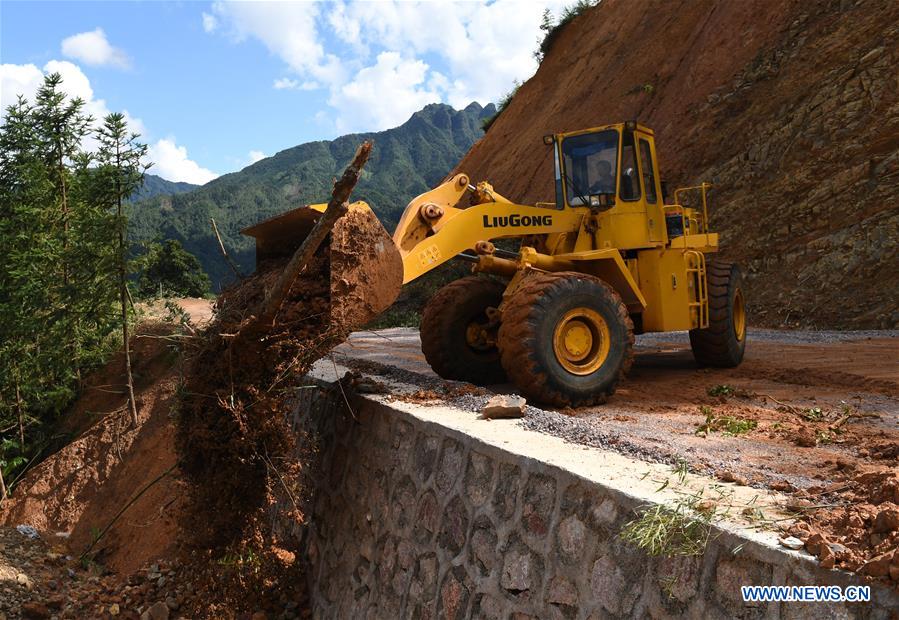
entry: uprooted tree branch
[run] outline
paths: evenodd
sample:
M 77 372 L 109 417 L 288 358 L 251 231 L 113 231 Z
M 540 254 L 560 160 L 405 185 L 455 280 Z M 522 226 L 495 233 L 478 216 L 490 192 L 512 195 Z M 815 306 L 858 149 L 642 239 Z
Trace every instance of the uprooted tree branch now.
M 257 315 L 254 323 L 250 328 L 250 333 L 269 330 L 275 317 L 298 275 L 307 265 L 338 219 L 348 212 L 348 200 L 360 177 L 363 168 L 369 157 L 373 143 L 365 141 L 358 148 L 353 159 L 339 179 L 335 181 L 331 198 L 324 212 L 301 245 L 294 253 L 272 289 L 268 293 Z

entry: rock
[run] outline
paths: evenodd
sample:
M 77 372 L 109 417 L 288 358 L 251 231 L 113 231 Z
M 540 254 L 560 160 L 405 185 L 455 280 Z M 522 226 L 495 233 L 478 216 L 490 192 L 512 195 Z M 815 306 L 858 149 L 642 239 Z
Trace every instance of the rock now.
M 567 557 L 576 558 L 583 550 L 586 538 L 586 528 L 582 521 L 575 515 L 570 515 L 559 524 L 557 536 L 558 540 L 558 548 L 561 554 Z
M 141 614 L 141 620 L 168 620 L 171 612 L 164 602 L 158 601 Z
M 523 397 L 512 395 L 495 395 L 487 401 L 481 411 L 481 419 L 510 418 L 519 418 L 524 416 L 526 401 Z
M 810 508 L 814 504 L 809 500 L 801 498 L 793 498 L 787 500 L 784 505 L 787 510 L 791 512 L 795 512 L 800 513 Z
M 794 442 L 797 446 L 804 447 L 815 447 L 817 444 L 817 440 L 814 433 L 808 429 L 801 429 L 794 438 Z
M 175 611 L 179 608 L 179 603 L 174 597 L 168 597 L 164 600 L 166 605 L 170 610 Z
M 119 604 L 115 603 L 113 603 L 113 604 L 109 606 L 108 611 L 111 616 L 118 616 L 120 612 L 120 608 Z
M 717 477 L 721 480 L 725 482 L 731 482 L 743 486 L 748 486 L 748 481 L 747 479 L 732 472 L 728 470 L 721 470 L 716 473 Z
M 876 533 L 888 533 L 899 529 L 899 509 L 889 509 L 882 510 L 876 515 L 873 527 L 873 531 Z
M 15 527 L 20 534 L 30 539 L 36 539 L 40 538 L 38 531 L 33 527 L 29 525 L 22 524 Z
M 894 581 L 899 582 L 899 564 L 890 564 L 889 571 L 890 579 Z
M 64 598 L 60 596 L 54 596 L 46 599 L 46 604 L 48 608 L 56 610 L 61 610 L 65 602 Z
M 860 568 L 859 572 L 872 577 L 883 577 L 890 574 L 890 565 L 894 551 L 892 550 L 877 556 L 868 561 Z
M 833 556 L 829 541 L 820 533 L 813 533 L 806 539 L 805 544 L 806 549 L 812 554 L 822 559 Z
M 576 586 L 569 580 L 562 577 L 556 577 L 551 581 L 547 595 L 547 601 L 553 604 L 566 605 L 572 607 L 576 607 L 578 603 L 578 594 Z
M 16 582 L 21 585 L 25 587 L 27 590 L 31 591 L 33 588 L 33 584 L 29 576 L 23 573 L 18 573 L 15 578 Z
M 531 558 L 529 553 L 513 550 L 506 554 L 500 581 L 501 586 L 507 590 L 520 592 L 531 589 L 532 574 Z
M 48 619 L 52 616 L 49 610 L 44 604 L 37 602 L 26 602 L 21 605 L 20 610 L 23 617 L 32 620 L 41 620 Z
M 805 544 L 802 540 L 792 536 L 787 536 L 789 537 L 779 539 L 780 544 L 785 547 L 793 550 L 797 550 L 802 549 Z
M 638 592 L 638 584 L 628 583 L 615 560 L 608 556 L 602 556 L 594 562 L 590 578 L 590 588 L 594 598 L 607 610 L 616 616 L 624 615 L 623 602 L 625 591 Z

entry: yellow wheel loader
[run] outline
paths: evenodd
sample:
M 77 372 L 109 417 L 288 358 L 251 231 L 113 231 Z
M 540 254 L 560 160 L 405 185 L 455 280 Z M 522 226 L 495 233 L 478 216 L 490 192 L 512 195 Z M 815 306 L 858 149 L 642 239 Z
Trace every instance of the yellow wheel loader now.
M 367 283 L 383 302 L 369 314 L 387 308 L 401 287 L 453 258 L 472 262 L 474 275 L 450 283 L 431 298 L 424 310 L 420 330 L 423 354 L 441 377 L 484 385 L 511 380 L 529 400 L 556 406 L 578 406 L 603 403 L 632 364 L 634 333 L 688 330 L 694 357 L 702 365 L 732 367 L 742 362 L 747 326 L 742 277 L 737 265 L 708 258 L 718 250 L 718 235 L 708 229 L 707 184 L 675 190 L 669 205 L 660 180 L 653 131 L 633 121 L 543 137 L 554 156 L 555 201 L 516 205 L 484 181 L 475 185 L 462 173 L 410 201 L 390 241 L 383 229 L 360 236 L 376 249 L 368 248 L 372 271 L 380 274 Z M 325 206 L 315 205 L 285 214 L 243 231 L 257 238 L 257 258 L 290 251 Z M 340 275 L 332 273 L 332 304 L 339 304 Z M 501 239 L 520 239 L 517 250 L 503 249 L 492 242 Z M 352 210 L 367 211 L 365 203 L 354 203 Z M 392 278 L 390 263 L 402 264 Z

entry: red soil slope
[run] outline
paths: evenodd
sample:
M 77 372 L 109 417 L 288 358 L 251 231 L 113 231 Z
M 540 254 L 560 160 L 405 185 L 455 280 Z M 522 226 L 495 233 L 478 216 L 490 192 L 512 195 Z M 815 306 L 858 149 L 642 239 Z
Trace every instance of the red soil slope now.
M 138 428 L 132 428 L 124 396 L 121 392 L 124 376 L 122 359 L 116 358 L 90 378 L 82 396 L 65 416 L 66 431 L 76 436 L 74 440 L 29 472 L 17 487 L 13 497 L 0 508 L 0 525 L 30 524 L 46 535 L 61 533 L 71 554 L 77 556 L 86 550 L 97 534 L 111 523 L 122 508 L 148 485 L 175 465 L 174 428 L 170 417 L 178 382 L 177 355 L 169 349 L 167 342 L 158 338 L 172 330 L 169 326 L 143 325 L 133 343 L 135 388 L 140 420 Z M 179 513 L 184 493 L 176 471 L 172 471 L 140 496 L 95 545 L 91 556 L 114 570 L 127 574 L 152 561 L 170 556 L 175 549 Z
M 524 84 L 484 138 L 476 144 L 458 166 L 477 180 L 489 179 L 503 195 L 524 203 L 552 199 L 551 154 L 541 141 L 541 135 L 635 118 L 655 130 L 662 174 L 674 187 L 704 180 L 715 183 L 711 224 L 722 233 L 724 254 L 741 262 L 749 276 L 753 319 L 756 323 L 843 327 L 899 327 L 895 298 L 899 283 L 899 88 L 895 67 L 899 61 L 899 4 L 890 0 L 855 2 L 848 0 L 725 2 L 706 0 L 605 0 L 571 22 L 561 33 L 535 76 Z

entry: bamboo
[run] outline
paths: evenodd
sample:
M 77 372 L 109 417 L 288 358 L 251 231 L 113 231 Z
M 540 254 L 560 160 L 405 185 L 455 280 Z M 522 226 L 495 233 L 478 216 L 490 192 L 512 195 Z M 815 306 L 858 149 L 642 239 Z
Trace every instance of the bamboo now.
M 214 234 L 218 242 L 221 253 L 225 260 L 236 276 L 240 279 L 244 277 L 228 253 L 224 245 L 216 224 L 214 218 L 210 218 L 210 222 L 212 226 Z

